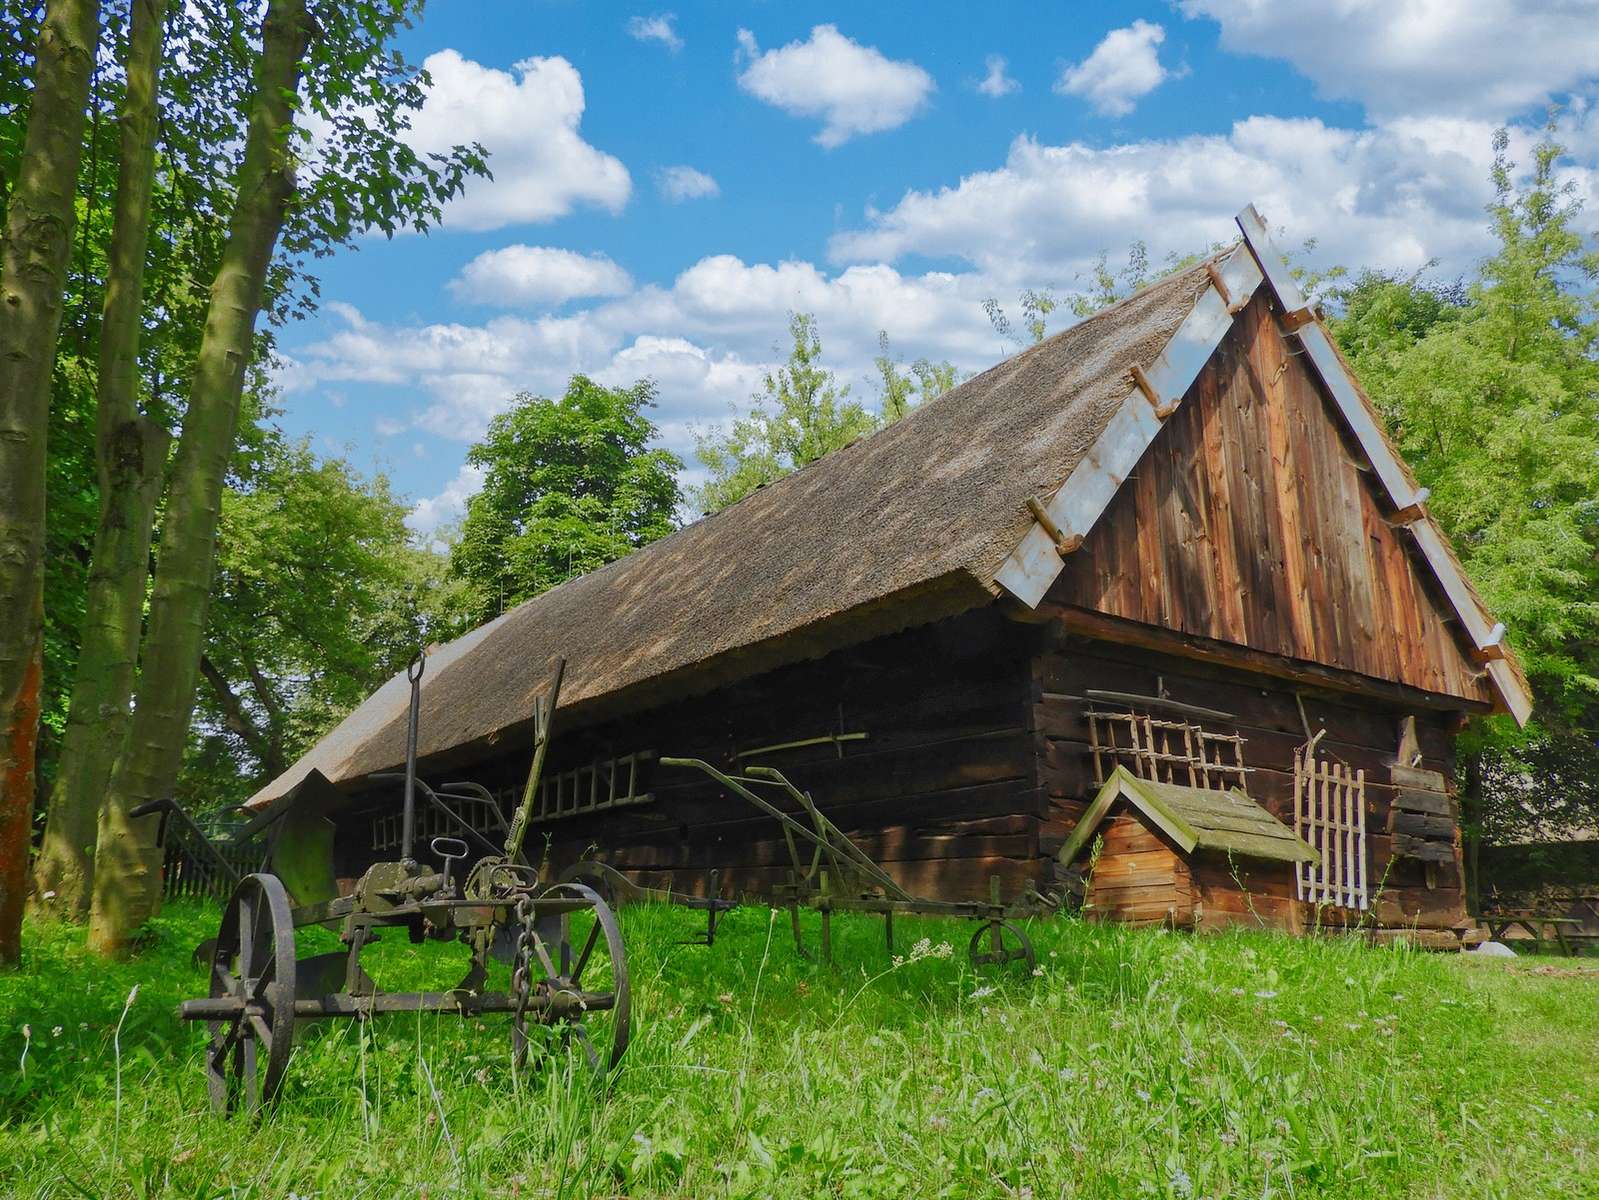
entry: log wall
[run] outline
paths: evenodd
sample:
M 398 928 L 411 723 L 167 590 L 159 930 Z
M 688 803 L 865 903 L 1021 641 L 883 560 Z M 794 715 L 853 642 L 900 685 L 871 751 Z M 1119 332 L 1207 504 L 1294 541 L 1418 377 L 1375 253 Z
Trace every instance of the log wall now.
M 563 731 L 558 712 L 546 776 L 600 759 L 646 751 L 662 756 L 700 758 L 729 773 L 756 763 L 779 768 L 905 887 L 919 894 L 948 899 L 986 899 L 991 875 L 999 875 L 1007 898 L 1050 870 L 1038 846 L 1046 813 L 1038 786 L 1030 688 L 1033 632 L 1002 617 L 991 607 L 749 679 L 689 700 L 597 727 Z M 595 856 L 651 884 L 700 893 L 712 868 L 720 870 L 723 895 L 762 894 L 788 878 L 789 854 L 779 826 L 737 797 L 725 795 L 700 773 L 654 766 L 643 770 L 638 787 L 654 799 L 608 813 L 571 817 L 532 827 L 529 855 L 545 855 L 554 869 Z M 526 747 L 452 775 L 518 793 L 528 760 Z M 346 874 L 374 855 L 360 848 L 374 805 L 346 820 Z M 738 758 L 751 749 L 793 741 L 865 733 L 860 737 Z
M 1432 864 L 1394 855 L 1396 802 L 1403 779 L 1396 781 L 1395 762 L 1406 717 L 1414 717 L 1419 767 L 1453 779 L 1453 743 L 1458 715 L 1296 686 L 1281 680 L 1070 634 L 1057 627 L 1048 632 L 1034 663 L 1034 720 L 1041 787 L 1048 809 L 1040 847 L 1050 854 L 1059 850 L 1097 790 L 1083 702 L 1064 697 L 1082 697 L 1090 689 L 1168 698 L 1230 713 L 1233 722 L 1198 719 L 1209 731 L 1242 734 L 1251 797 L 1291 828 L 1293 821 L 1293 755 L 1310 733 L 1325 730 L 1317 753 L 1366 771 L 1372 915 L 1378 925 L 1454 926 L 1465 919 L 1457 832 L 1449 862 Z M 1294 901 L 1293 867 L 1285 863 L 1234 861 L 1201 853 L 1191 861 L 1190 891 L 1196 923 L 1205 928 L 1235 920 L 1287 928 L 1310 924 L 1315 915 Z M 1325 910 L 1321 921 L 1343 921 L 1342 910 Z

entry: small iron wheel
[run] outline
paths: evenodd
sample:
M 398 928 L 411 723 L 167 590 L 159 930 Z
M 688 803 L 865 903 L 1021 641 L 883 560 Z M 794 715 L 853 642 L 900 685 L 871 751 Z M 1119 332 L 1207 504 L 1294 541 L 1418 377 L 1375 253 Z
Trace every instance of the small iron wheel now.
M 542 1024 L 558 1031 L 563 1045 L 578 1043 L 592 1068 L 606 1073 L 619 1063 L 630 1040 L 630 988 L 623 941 L 613 910 L 595 890 L 578 882 L 557 883 L 540 895 L 539 900 L 580 900 L 588 903 L 571 911 L 535 915 L 528 966 L 531 1004 L 525 1013 L 513 1014 L 513 1062 L 518 1071 L 526 1065 L 530 1046 L 528 1024 Z
M 282 882 L 272 874 L 253 874 L 240 881 L 225 910 L 212 956 L 210 997 L 238 1000 L 238 1016 L 208 1023 L 210 1042 L 206 1052 L 206 1072 L 213 1111 L 223 1114 L 241 1109 L 253 1116 L 273 1101 L 282 1082 L 292 1046 L 295 1019 L 296 953 L 290 901 Z
M 1013 962 L 1023 963 L 1029 976 L 1036 967 L 1036 955 L 1030 939 L 1020 927 L 1002 920 L 992 920 L 983 922 L 973 935 L 969 944 L 969 958 L 975 970 L 993 966 L 1004 966 Z

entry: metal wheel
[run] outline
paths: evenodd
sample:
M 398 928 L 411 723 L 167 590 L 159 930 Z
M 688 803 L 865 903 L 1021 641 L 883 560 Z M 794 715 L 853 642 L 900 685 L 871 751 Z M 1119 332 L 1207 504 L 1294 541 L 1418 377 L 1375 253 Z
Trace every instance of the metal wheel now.
M 238 1015 L 208 1023 L 210 1042 L 206 1054 L 206 1071 L 212 1108 L 221 1114 L 243 1109 L 253 1116 L 274 1099 L 283 1078 L 293 1041 L 296 979 L 296 952 L 290 900 L 282 883 L 272 874 L 253 874 L 240 881 L 226 908 L 212 956 L 210 998 L 238 1001 Z
M 1002 920 L 984 921 L 973 935 L 969 944 L 969 958 L 975 969 L 993 966 L 1002 967 L 1013 962 L 1021 962 L 1030 976 L 1036 965 L 1036 955 L 1030 939 L 1020 927 Z
M 529 999 L 527 1010 L 513 1014 L 513 1062 L 519 1070 L 526 1064 L 530 1048 L 529 1025 L 543 1024 L 558 1034 L 563 1045 L 579 1044 L 593 1069 L 605 1072 L 615 1067 L 623 1056 L 630 1038 L 630 986 L 621 934 L 612 909 L 594 889 L 578 882 L 555 884 L 533 902 L 534 914 L 532 930 L 519 930 L 518 943 L 528 948 L 517 956 L 527 962 Z

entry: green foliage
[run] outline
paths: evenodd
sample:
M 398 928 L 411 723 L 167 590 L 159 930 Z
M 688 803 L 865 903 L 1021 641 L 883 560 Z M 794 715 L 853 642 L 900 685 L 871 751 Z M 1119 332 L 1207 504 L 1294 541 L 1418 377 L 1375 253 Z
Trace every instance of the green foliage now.
M 181 800 L 204 811 L 242 800 L 281 770 L 404 663 L 430 637 L 427 582 L 403 522 L 407 507 L 391 494 L 386 478 L 365 479 L 339 458 L 317 458 L 306 442 L 290 442 L 271 429 L 256 432 L 240 455 L 234 485 L 224 494 L 217 567 L 210 605 L 195 735 L 179 788 Z
M 29 927 L 26 971 L 0 975 L 0 1191 L 46 1200 L 77 1195 L 441 1196 L 950 1197 L 1383 1197 L 1588 1195 L 1599 1164 L 1599 971 L 1573 960 L 1483 960 L 1244 932 L 1195 937 L 1054 919 L 1032 922 L 1042 974 L 1026 981 L 974 976 L 960 955 L 970 924 L 922 918 L 895 922 L 904 962 L 891 966 L 877 919 L 836 916 L 834 970 L 796 957 L 782 915 L 749 906 L 726 917 L 713 950 L 681 945 L 698 916 L 654 905 L 621 912 L 634 984 L 634 1044 L 608 1087 L 564 1057 L 517 1081 L 510 1072 L 506 1017 L 396 1016 L 307 1026 L 296 1044 L 281 1104 L 257 1126 L 209 1116 L 200 1066 L 205 1029 L 174 1020 L 176 1002 L 206 990 L 190 948 L 215 932 L 216 910 L 178 902 L 149 926 L 149 950 L 131 964 L 89 957 L 71 927 Z M 371 971 L 387 988 L 439 987 L 461 977 L 462 947 L 390 936 L 372 948 Z M 304 930 L 302 954 L 337 948 L 330 933 Z M 816 946 L 817 916 L 804 915 L 807 938 Z
M 667 450 L 649 447 L 658 431 L 645 412 L 654 405 L 655 385 L 646 379 L 628 388 L 606 388 L 581 375 L 572 378 L 563 397 L 554 400 L 521 393 L 511 410 L 494 418 L 484 440 L 470 449 L 466 461 L 485 470 L 482 488 L 471 500 L 450 556 L 450 574 L 470 585 L 472 615 L 479 622 L 573 577 L 589 572 L 671 532 L 681 496 L 676 478 L 682 462 Z
M 1430 504 L 1492 610 L 1504 620 L 1534 684 L 1540 724 L 1554 730 L 1599 730 L 1599 359 L 1599 334 L 1590 287 L 1599 274 L 1599 261 L 1575 226 L 1579 208 L 1571 187 L 1556 179 L 1562 148 L 1548 141 L 1536 148 L 1530 183 L 1518 193 L 1500 133 L 1493 176 L 1498 197 L 1489 210 L 1499 247 L 1468 288 L 1427 288 L 1414 277 L 1363 276 L 1337 296 L 1345 309 L 1334 330 L 1421 484 L 1431 489 Z
M 709 477 L 693 496 L 701 512 L 711 513 L 877 429 L 877 419 L 858 403 L 849 399 L 849 385 L 839 385 L 832 370 L 822 365 L 822 346 L 813 314 L 791 313 L 789 327 L 793 343 L 786 363 L 764 377 L 762 390 L 746 413 L 735 416 L 729 429 L 716 427 L 696 436 L 696 455 Z
M 924 357 L 912 362 L 906 374 L 892 355 L 886 331 L 879 331 L 879 353 L 874 361 L 880 380 L 879 420 L 884 425 L 890 424 L 904 416 L 912 407 L 943 394 L 956 384 L 958 372 L 954 365 L 947 361 L 935 363 Z

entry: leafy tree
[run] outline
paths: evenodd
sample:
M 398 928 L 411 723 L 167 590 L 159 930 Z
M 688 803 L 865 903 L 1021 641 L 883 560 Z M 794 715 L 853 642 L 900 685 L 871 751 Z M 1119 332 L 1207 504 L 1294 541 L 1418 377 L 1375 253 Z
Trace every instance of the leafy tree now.
M 119 953 L 158 901 L 152 822 L 130 819 L 133 808 L 171 791 L 176 782 L 195 699 L 224 475 L 230 458 L 259 314 L 268 304 L 280 239 L 290 261 L 278 273 L 294 271 L 297 256 L 329 252 L 365 229 L 425 228 L 470 174 L 484 170 L 480 149 L 459 147 L 450 154 L 424 162 L 399 138 L 424 96 L 417 74 L 391 47 L 417 5 L 411 0 L 349 6 L 322 0 L 266 0 L 245 111 L 241 154 L 232 165 L 232 199 L 193 369 L 182 430 L 170 474 L 148 625 L 142 645 L 138 695 L 99 816 L 89 945 L 101 953 Z M 302 107 L 325 126 L 324 135 L 308 147 Z
M 392 495 L 386 478 L 365 479 L 340 458 L 319 459 L 305 442 L 288 442 L 269 429 L 237 460 L 234 484 L 224 495 L 197 710 L 198 745 L 187 756 L 178 794 L 202 810 L 239 802 L 287 767 L 299 754 L 408 660 L 433 635 L 428 579 L 404 523 L 406 506 Z
M 104 793 L 127 720 L 127 701 L 134 685 L 151 534 L 169 441 L 167 428 L 138 410 L 139 346 L 156 149 L 157 86 L 166 0 L 133 0 L 127 43 L 123 105 L 118 119 L 122 135 L 96 372 L 95 445 L 99 508 L 84 596 L 85 612 L 93 617 L 83 625 L 69 721 L 64 732 L 63 756 L 70 770 L 52 793 L 52 810 L 34 870 L 35 904 L 79 920 L 87 910 L 97 812 L 92 799 Z
M 696 437 L 696 456 L 709 473 L 706 483 L 696 490 L 695 499 L 702 512 L 709 513 L 733 503 L 758 488 L 808 464 L 874 430 L 878 423 L 872 414 L 849 397 L 849 385 L 839 385 L 832 370 L 821 364 L 822 346 L 813 314 L 791 313 L 789 327 L 793 343 L 786 363 L 764 377 L 762 391 L 745 414 L 736 415 L 729 429 L 714 428 Z
M 95 0 L 49 0 L 37 37 L 32 97 L 16 185 L 8 191 L 4 237 L 0 241 L 0 407 L 0 963 L 17 961 L 26 885 L 42 688 L 45 516 L 49 396 L 76 210 L 74 192 L 91 74 L 99 43 L 99 7 Z
M 1500 246 L 1465 292 L 1428 290 L 1411 279 L 1366 276 L 1344 293 L 1345 314 L 1337 323 L 1338 337 L 1372 394 L 1418 480 L 1432 491 L 1430 503 L 1493 609 L 1504 617 L 1536 687 L 1540 720 L 1551 727 L 1599 729 L 1599 359 L 1599 326 L 1587 286 L 1599 276 L 1599 260 L 1573 225 L 1579 209 L 1571 188 L 1555 177 L 1561 148 L 1549 141 L 1537 147 L 1528 188 L 1515 191 L 1501 133 L 1493 172 L 1498 197 L 1489 211 Z
M 676 477 L 683 464 L 673 453 L 649 446 L 659 433 L 645 411 L 654 405 L 655 385 L 645 379 L 628 388 L 608 388 L 578 374 L 558 400 L 520 394 L 511 410 L 494 418 L 484 440 L 469 451 L 466 461 L 485 470 L 482 488 L 471 500 L 451 554 L 450 573 L 471 586 L 473 615 L 479 622 L 573 577 L 587 573 L 671 532 L 681 496 Z
M 892 355 L 886 331 L 879 331 L 879 355 L 873 360 L 880 377 L 880 423 L 887 425 L 901 418 L 913 407 L 936 397 L 953 387 L 957 381 L 957 368 L 948 361 L 934 363 L 925 357 L 917 359 L 910 365 L 908 374 L 901 370 L 897 361 Z
M 1467 838 L 1551 835 L 1599 822 L 1594 788 L 1582 783 L 1599 731 L 1599 336 L 1591 286 L 1599 274 L 1599 260 L 1576 227 L 1580 209 L 1572 188 L 1557 179 L 1562 148 L 1549 139 L 1535 149 L 1529 183 L 1517 190 L 1503 132 L 1496 136 L 1491 224 L 1500 246 L 1469 285 L 1428 286 L 1415 277 L 1364 273 L 1333 296 L 1342 309 L 1334 329 L 1420 482 L 1433 492 L 1429 502 L 1492 610 L 1503 617 L 1534 685 L 1535 720 L 1520 734 L 1504 719 L 1475 722 L 1461 741 Z

